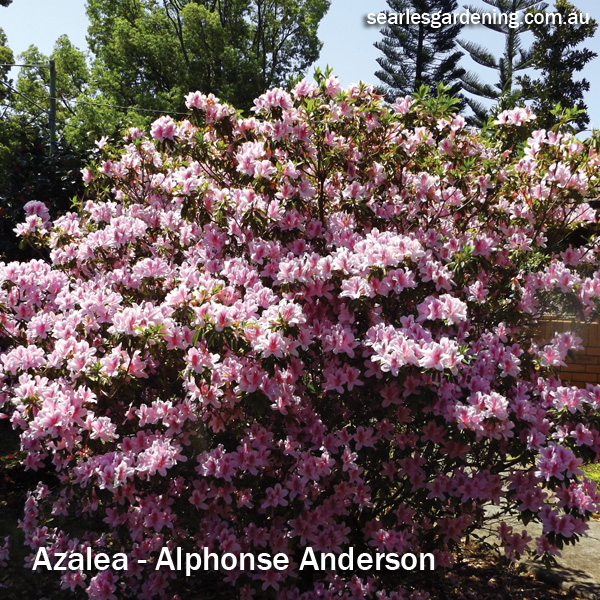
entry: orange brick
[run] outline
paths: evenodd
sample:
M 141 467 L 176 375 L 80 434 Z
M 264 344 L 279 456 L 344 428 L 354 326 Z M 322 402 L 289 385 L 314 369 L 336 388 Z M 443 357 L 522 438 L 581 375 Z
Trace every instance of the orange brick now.
M 590 355 L 586 355 L 585 351 L 577 353 L 573 362 L 569 361 L 569 364 L 582 364 L 586 365 L 599 364 L 597 356 Z
M 558 375 L 562 380 L 571 379 L 574 374 L 575 376 L 575 373 L 567 371 L 560 371 L 559 370 Z M 581 372 L 584 373 L 586 372 Z
M 600 347 L 600 326 L 597 322 L 590 325 L 588 345 L 592 347 Z
M 596 383 L 598 380 L 596 374 L 584 373 L 574 373 L 570 378 L 572 382 L 592 383 Z
M 582 339 L 583 350 L 576 353 L 567 362 L 567 366 L 558 370 L 558 374 L 566 384 L 583 386 L 587 383 L 600 383 L 600 322 L 584 324 L 566 318 L 554 319 L 547 317 L 540 322 L 536 339 L 540 342 L 547 342 L 557 333 L 572 332 Z
M 591 327 L 587 326 L 583 328 L 575 331 L 576 335 L 582 339 L 582 344 L 584 348 L 590 345 L 589 343 L 590 335 L 590 328 Z
M 547 333 L 549 337 L 551 337 L 557 332 L 561 331 L 561 323 L 559 322 L 552 322 L 548 324 Z

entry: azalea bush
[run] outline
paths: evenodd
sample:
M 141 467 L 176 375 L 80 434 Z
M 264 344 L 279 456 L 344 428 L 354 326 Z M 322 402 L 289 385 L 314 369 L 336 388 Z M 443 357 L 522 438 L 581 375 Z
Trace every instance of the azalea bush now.
M 255 101 L 255 116 L 247 119 L 212 96 L 192 92 L 186 99 L 192 116 L 178 123 L 166 116 L 154 122 L 149 136 L 135 128 L 114 145 L 101 140 L 103 158 L 83 171 L 91 198 L 79 210 L 52 220 L 42 202 L 30 202 L 19 235 L 49 251 L 51 262 L 0 263 L 0 404 L 21 436 L 23 465 L 40 474 L 40 484 L 29 493 L 20 525 L 29 568 L 37 551 L 126 553 L 129 570 L 46 572 L 31 576 L 74 598 L 194 598 L 187 590 L 220 584 L 242 599 L 368 598 L 406 600 L 428 597 L 423 582 L 431 576 L 411 570 L 299 570 L 302 552 L 433 553 L 437 575 L 452 567 L 454 549 L 494 511 L 544 525 L 538 539 L 501 522 L 499 541 L 511 558 L 529 551 L 549 557 L 582 535 L 600 497 L 581 471 L 582 461 L 596 459 L 600 451 L 600 386 L 578 388 L 562 384 L 555 371 L 581 342 L 572 332 L 540 341 L 535 332 L 541 316 L 554 312 L 591 320 L 597 313 L 600 284 L 595 212 L 585 201 L 597 193 L 599 161 L 596 137 L 582 143 L 567 132 L 532 131 L 534 116 L 525 109 L 503 112 L 488 132 L 469 130 L 445 98 L 402 98 L 390 107 L 365 84 L 342 90 L 335 78 L 324 76 L 315 83 L 299 82 L 290 93 L 274 88 Z M 286 554 L 289 569 L 200 571 L 190 575 L 155 566 L 161 546 L 197 552 Z M 18 537 L 6 541 L 0 560 L 8 564 L 18 552 Z

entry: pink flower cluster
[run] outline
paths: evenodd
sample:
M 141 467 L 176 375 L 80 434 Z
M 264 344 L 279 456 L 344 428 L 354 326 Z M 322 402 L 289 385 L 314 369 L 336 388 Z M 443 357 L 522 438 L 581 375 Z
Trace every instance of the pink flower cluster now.
M 508 125 L 521 126 L 526 124 L 531 121 L 535 120 L 535 116 L 528 107 L 515 107 L 517 108 L 502 111 L 497 117 L 493 124 L 502 125 Z
M 20 525 L 32 557 L 41 545 L 56 553 L 80 548 L 127 553 L 132 566 L 127 572 L 57 573 L 57 585 L 97 598 L 166 598 L 217 579 L 245 599 L 270 597 L 278 600 L 424 598 L 422 574 L 414 572 L 298 572 L 304 546 L 323 552 L 432 552 L 439 567 L 452 567 L 452 549 L 478 525 L 490 504 L 544 525 L 537 540 L 502 526 L 500 540 L 510 557 L 530 549 L 551 554 L 583 532 L 600 496 L 581 473 L 581 463 L 600 458 L 600 385 L 582 389 L 563 384 L 554 371 L 580 344 L 574 333 L 539 341 L 535 328 L 543 315 L 564 313 L 587 320 L 597 315 L 600 293 L 599 246 L 564 234 L 597 222 L 595 211 L 581 199 L 598 186 L 600 160 L 592 145 L 565 134 L 535 132 L 518 154 L 504 131 L 498 137 L 468 130 L 460 116 L 433 117 L 425 100 L 402 99 L 390 108 L 364 84 L 342 90 L 334 77 L 317 83 L 301 82 L 290 93 L 272 89 L 256 101 L 253 118 L 242 118 L 231 107 L 198 92 L 186 97 L 193 116 L 180 124 L 165 116 L 154 122 L 150 139 L 137 129 L 85 171 L 91 194 L 80 211 L 50 221 L 43 204 L 31 204 L 20 235 L 49 249 L 50 262 L 0 263 L 0 408 L 20 432 L 25 466 L 55 483 L 31 490 Z M 161 546 L 216 552 L 285 553 L 292 567 L 285 571 L 232 570 L 186 577 L 152 565 Z M 526 127 L 530 114 L 502 113 L 498 122 Z M 0 551 L 0 565 L 6 558 L 8 539 Z

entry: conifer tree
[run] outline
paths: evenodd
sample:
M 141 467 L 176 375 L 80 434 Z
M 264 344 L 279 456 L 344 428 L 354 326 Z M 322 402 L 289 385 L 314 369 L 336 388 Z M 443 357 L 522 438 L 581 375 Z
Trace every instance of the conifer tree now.
M 590 85 L 586 79 L 574 80 L 574 74 L 581 71 L 588 62 L 598 55 L 587 48 L 577 48 L 582 43 L 593 36 L 597 28 L 597 21 L 587 18 L 573 5 L 566 0 L 557 0 L 555 6 L 555 14 L 560 16 L 560 20 L 555 20 L 553 24 L 534 24 L 530 26 L 535 39 L 532 49 L 532 65 L 541 75 L 536 79 L 526 76 L 519 78 L 524 96 L 533 99 L 533 107 L 537 115 L 536 126 L 548 129 L 557 123 L 559 117 L 551 112 L 559 102 L 562 109 L 574 108 L 583 111 L 574 119 L 574 124 L 582 130 L 590 121 L 586 112 L 587 108 L 583 100 L 583 93 L 589 90 Z
M 481 0 L 493 9 L 468 6 L 470 13 L 478 13 L 481 17 L 482 26 L 505 36 L 505 46 L 503 55 L 498 58 L 483 46 L 472 41 L 462 40 L 458 42 L 476 63 L 496 71 L 497 81 L 492 84 L 484 83 L 475 73 L 467 72 L 462 78 L 463 89 L 476 96 L 497 101 L 504 97 L 514 97 L 515 93 L 516 73 L 530 66 L 532 51 L 522 47 L 522 35 L 528 28 L 523 19 L 518 19 L 516 14 L 531 9 L 540 11 L 548 7 L 546 3 L 535 0 Z M 482 103 L 469 97 L 466 101 L 478 118 L 484 121 L 487 117 L 487 110 Z
M 447 84 L 452 95 L 458 96 L 461 89 L 460 79 L 465 71 L 458 64 L 463 53 L 456 46 L 457 37 L 462 27 L 461 24 L 437 27 L 432 23 L 403 23 L 389 24 L 381 30 L 383 39 L 374 44 L 384 54 L 376 60 L 381 68 L 375 74 L 384 84 L 383 90 L 388 100 L 393 101 L 396 97 L 411 94 L 423 85 L 434 87 L 439 83 Z M 396 14 L 404 13 L 408 10 L 412 13 L 451 13 L 457 9 L 457 0 L 387 0 L 388 7 Z

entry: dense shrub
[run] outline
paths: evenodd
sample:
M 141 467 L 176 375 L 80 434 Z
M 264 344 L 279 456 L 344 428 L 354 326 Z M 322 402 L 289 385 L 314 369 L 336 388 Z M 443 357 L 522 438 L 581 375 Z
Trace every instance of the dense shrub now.
M 0 257 L 4 260 L 26 260 L 33 257 L 40 258 L 39 250 L 27 247 L 19 248 L 19 240 L 14 231 L 15 226 L 23 220 L 23 205 L 32 200 L 43 200 L 54 216 L 63 215 L 71 209 L 73 199 L 81 197 L 84 191 L 80 170 L 85 164 L 84 160 L 62 142 L 58 145 L 53 155 L 49 156 L 47 146 L 35 132 L 25 126 L 21 133 L 21 144 L 6 157 L 2 166 L 7 174 L 0 173 Z
M 83 174 L 96 199 L 51 223 L 43 203 L 31 202 L 20 235 L 49 249 L 52 261 L 0 264 L 2 406 L 21 433 L 25 467 L 43 473 L 44 481 L 29 496 L 21 523 L 30 563 L 41 545 L 56 551 L 125 552 L 131 561 L 129 571 L 45 573 L 76 597 L 115 598 L 195 597 L 185 590 L 222 581 L 241 598 L 422 598 L 423 573 L 385 570 L 325 572 L 298 568 L 306 546 L 318 552 L 433 552 L 439 573 L 453 564 L 452 548 L 484 521 L 486 507 L 494 506 L 543 523 L 543 534 L 536 540 L 502 523 L 498 534 L 508 555 L 553 553 L 582 534 L 600 498 L 580 469 L 583 459 L 596 459 L 600 450 L 600 387 L 577 388 L 563 385 L 553 372 L 580 343 L 574 334 L 559 334 L 547 343 L 535 341 L 536 323 L 547 312 L 594 317 L 600 288 L 597 241 L 569 248 L 564 241 L 581 226 L 594 227 L 597 215 L 584 201 L 597 190 L 599 161 L 594 140 L 580 142 L 567 133 L 527 132 L 534 116 L 521 109 L 500 114 L 492 132 L 470 131 L 460 116 L 449 116 L 444 100 L 400 99 L 390 108 L 364 84 L 342 91 L 334 78 L 299 83 L 290 93 L 274 88 L 256 101 L 256 118 L 243 118 L 211 96 L 189 94 L 190 120 L 157 119 L 150 138 L 135 129 Z M 163 544 L 189 551 L 285 553 L 293 563 L 289 570 L 179 573 L 136 563 L 139 558 L 155 561 Z

